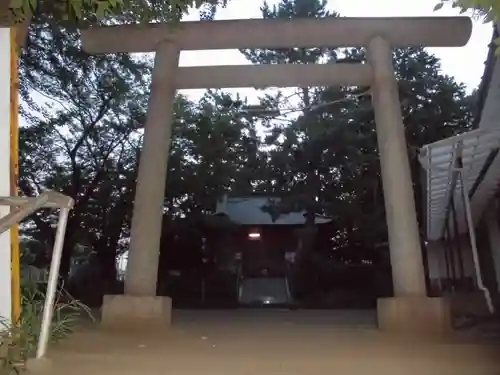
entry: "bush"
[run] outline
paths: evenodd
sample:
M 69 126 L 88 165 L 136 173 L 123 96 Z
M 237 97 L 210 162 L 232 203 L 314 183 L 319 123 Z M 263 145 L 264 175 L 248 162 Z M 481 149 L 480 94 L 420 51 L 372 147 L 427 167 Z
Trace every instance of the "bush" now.
M 45 295 L 45 285 L 26 281 L 22 281 L 21 292 L 21 313 L 19 319 L 14 322 L 4 320 L 0 322 L 0 371 L 19 374 L 24 369 L 26 361 L 35 356 L 40 333 Z M 66 338 L 77 329 L 83 318 L 89 318 L 93 320 L 91 313 L 87 306 L 74 299 L 61 287 L 57 292 L 49 338 L 49 343 L 56 343 Z

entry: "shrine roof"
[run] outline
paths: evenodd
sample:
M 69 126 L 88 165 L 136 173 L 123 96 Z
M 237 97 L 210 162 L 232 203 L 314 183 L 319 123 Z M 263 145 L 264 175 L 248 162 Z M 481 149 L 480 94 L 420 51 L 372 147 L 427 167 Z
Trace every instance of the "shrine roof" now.
M 243 197 L 225 197 L 217 202 L 216 214 L 225 214 L 233 222 L 242 225 L 253 225 L 257 226 L 264 225 L 302 225 L 306 223 L 305 211 L 299 212 L 293 212 L 279 215 L 274 221 L 272 217 L 264 208 L 272 201 L 278 202 L 279 198 L 268 196 L 245 196 Z M 331 222 L 331 219 L 323 216 L 317 215 L 315 221 L 316 224 L 323 224 Z

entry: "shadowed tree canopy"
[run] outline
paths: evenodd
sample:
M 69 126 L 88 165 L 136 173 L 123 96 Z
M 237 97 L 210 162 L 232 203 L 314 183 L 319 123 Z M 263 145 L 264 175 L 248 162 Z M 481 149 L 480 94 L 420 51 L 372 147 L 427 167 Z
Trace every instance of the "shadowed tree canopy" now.
M 370 259 L 377 256 L 372 250 L 374 245 L 387 242 L 387 231 L 374 119 L 368 87 L 322 87 L 296 90 L 267 91 L 262 98 L 262 107 L 279 108 L 286 115 L 264 120 L 266 151 L 268 158 L 267 178 L 257 188 L 285 197 L 278 206 L 263 208 L 278 213 L 306 210 L 309 224 L 314 224 L 314 214 L 323 214 L 333 218 L 336 232 L 334 236 L 338 257 L 346 259 L 350 257 Z M 425 144 L 438 140 L 468 129 L 471 122 L 471 101 L 463 87 L 441 72 L 439 59 L 423 49 L 409 48 L 394 51 L 394 62 L 400 90 L 400 95 L 418 207 L 420 207 L 421 191 L 420 171 L 416 151 Z M 273 50 L 243 50 L 243 54 L 253 63 L 319 63 L 366 62 L 366 57 L 363 49 L 319 49 L 294 48 Z M 327 2 L 318 0 L 283 0 L 273 7 L 264 2 L 262 13 L 264 18 L 334 17 L 339 15 L 327 9 Z
M 0 5 L 0 26 L 7 27 L 16 26 L 16 42 L 19 47 L 23 47 L 30 24 L 51 23 L 65 28 L 86 27 L 90 25 L 143 23 L 152 22 L 177 22 L 192 10 L 198 10 L 200 18 L 204 20 L 209 20 L 214 18 L 217 8 L 226 6 L 228 0 L 97 0 L 4 0 Z
M 481 18 L 485 19 L 485 21 L 498 21 L 500 18 L 500 0 L 439 0 L 439 2 L 435 5 L 434 9 L 435 11 L 440 10 L 443 6 L 447 5 L 451 5 L 451 7 L 460 9 L 461 13 L 466 13 L 464 12 L 470 11 L 474 17 Z
M 32 0 L 8 0 L 11 15 L 15 22 L 24 22 L 33 15 L 54 17 L 61 20 L 67 20 L 79 22 L 89 20 L 103 20 L 111 18 L 119 22 L 142 22 L 179 20 L 192 9 L 198 9 L 202 19 L 212 19 L 217 7 L 226 5 L 228 0 L 102 0 L 58 0 L 54 1 Z
M 132 59 L 129 55 L 91 56 L 81 51 L 78 42 L 80 36 L 75 32 L 44 24 L 31 26 L 27 45 L 21 56 L 20 76 L 22 104 L 21 112 L 23 119 L 20 137 L 20 186 L 23 193 L 29 196 L 38 195 L 43 189 L 54 189 L 73 197 L 76 202 L 69 219 L 61 272 L 65 276 L 69 270 L 71 253 L 77 244 L 110 249 L 112 262 L 122 235 L 132 197 L 141 140 L 141 133 L 147 104 L 150 67 L 149 62 Z M 54 233 L 55 217 L 47 212 L 40 211 L 31 217 L 36 230 L 43 238 L 43 242 L 51 247 Z
M 32 25 L 21 59 L 21 83 L 22 111 L 20 185 L 24 195 L 33 196 L 48 188 L 60 191 L 73 197 L 76 203 L 69 220 L 61 271 L 63 278 L 68 274 L 71 264 L 70 260 L 77 248 L 86 248 L 96 252 L 110 279 L 114 278 L 116 254 L 125 250 L 127 245 L 136 175 L 149 94 L 151 63 L 148 58 L 134 58 L 127 54 L 109 55 L 88 55 L 80 49 L 78 32 L 45 23 Z M 175 115 L 165 210 L 167 216 L 201 215 L 212 210 L 216 199 L 230 189 L 249 193 L 252 189 L 249 176 L 257 174 L 262 163 L 259 157 L 260 142 L 256 134 L 255 123 L 241 112 L 244 101 L 221 92 L 208 92 L 199 102 L 193 102 L 182 96 L 178 96 L 175 105 Z M 25 227 L 25 234 L 37 239 L 43 251 L 50 249 L 53 241 L 56 217 L 49 212 L 41 211 L 32 216 Z

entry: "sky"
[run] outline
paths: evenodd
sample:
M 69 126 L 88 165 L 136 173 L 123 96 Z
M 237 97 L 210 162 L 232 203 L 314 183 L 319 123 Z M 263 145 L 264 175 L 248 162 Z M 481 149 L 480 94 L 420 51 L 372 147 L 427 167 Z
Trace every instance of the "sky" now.
M 485 24 L 480 21 L 475 21 L 471 38 L 469 42 L 465 47 L 457 48 L 429 48 L 429 50 L 441 59 L 443 73 L 454 76 L 457 82 L 464 83 L 469 91 L 475 89 L 480 82 L 484 69 L 484 64 L 493 29 L 491 24 Z M 345 17 L 391 17 L 422 16 L 453 16 L 458 15 L 458 11 L 447 6 L 436 12 L 432 11 L 439 0 L 328 0 L 328 7 Z M 180 58 L 180 66 L 233 65 L 249 64 L 247 60 L 236 50 L 221 50 L 217 51 L 183 51 Z M 260 7 L 264 1 L 260 0 L 231 0 L 227 8 L 218 10 L 216 19 L 261 18 Z M 243 96 L 247 96 L 250 103 L 257 103 L 258 92 L 250 88 L 245 89 L 225 90 L 234 93 L 238 92 Z M 201 96 L 204 90 L 185 90 L 184 93 L 194 98 Z M 193 12 L 184 20 L 198 20 L 197 12 Z M 279 2 L 278 0 L 268 0 L 269 5 Z

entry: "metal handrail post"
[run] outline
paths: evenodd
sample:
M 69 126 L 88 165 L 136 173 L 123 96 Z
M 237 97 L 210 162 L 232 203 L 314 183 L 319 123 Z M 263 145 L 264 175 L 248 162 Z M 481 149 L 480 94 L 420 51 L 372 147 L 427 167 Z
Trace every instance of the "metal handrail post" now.
M 71 207 L 62 207 L 60 210 L 58 223 L 53 251 L 51 262 L 45 302 L 44 303 L 40 334 L 38 340 L 36 355 L 37 359 L 43 358 L 46 352 L 50 335 L 50 330 L 53 314 L 53 310 L 57 289 L 59 271 L 66 229 L 70 208 Z
M 451 274 L 451 268 L 449 256 L 450 246 L 450 240 L 451 242 L 448 225 L 447 227 L 446 225 L 444 236 L 445 241 L 444 242 L 444 256 L 446 271 L 446 293 L 452 292 L 453 290 L 453 280 Z
M 451 210 L 451 214 L 454 232 L 453 239 L 453 243 L 456 250 L 457 260 L 458 260 L 459 274 L 458 278 L 459 282 L 460 289 L 463 285 L 465 277 L 465 271 L 462 251 L 462 247 L 460 243 L 460 238 L 459 227 L 456 209 L 455 203 L 455 199 L 453 199 L 452 204 Z
M 32 214 L 40 208 L 41 208 L 48 202 L 49 198 L 48 194 L 43 194 L 32 200 L 27 202 L 13 210 L 9 214 L 4 217 L 0 218 L 0 234 L 8 230 L 15 225 L 24 219 L 28 216 Z
M 16 210 L 10 214 L 0 219 L 0 233 L 5 230 L 16 224 L 35 211 L 40 208 L 60 208 L 59 219 L 57 227 L 49 276 L 46 298 L 44 304 L 40 333 L 37 345 L 36 358 L 39 359 L 45 355 L 47 348 L 53 311 L 55 300 L 59 270 L 65 235 L 69 214 L 74 204 L 74 200 L 70 197 L 64 195 L 53 191 L 48 190 L 35 198 L 12 196 L 8 197 L 0 196 L 0 206 L 19 206 Z

